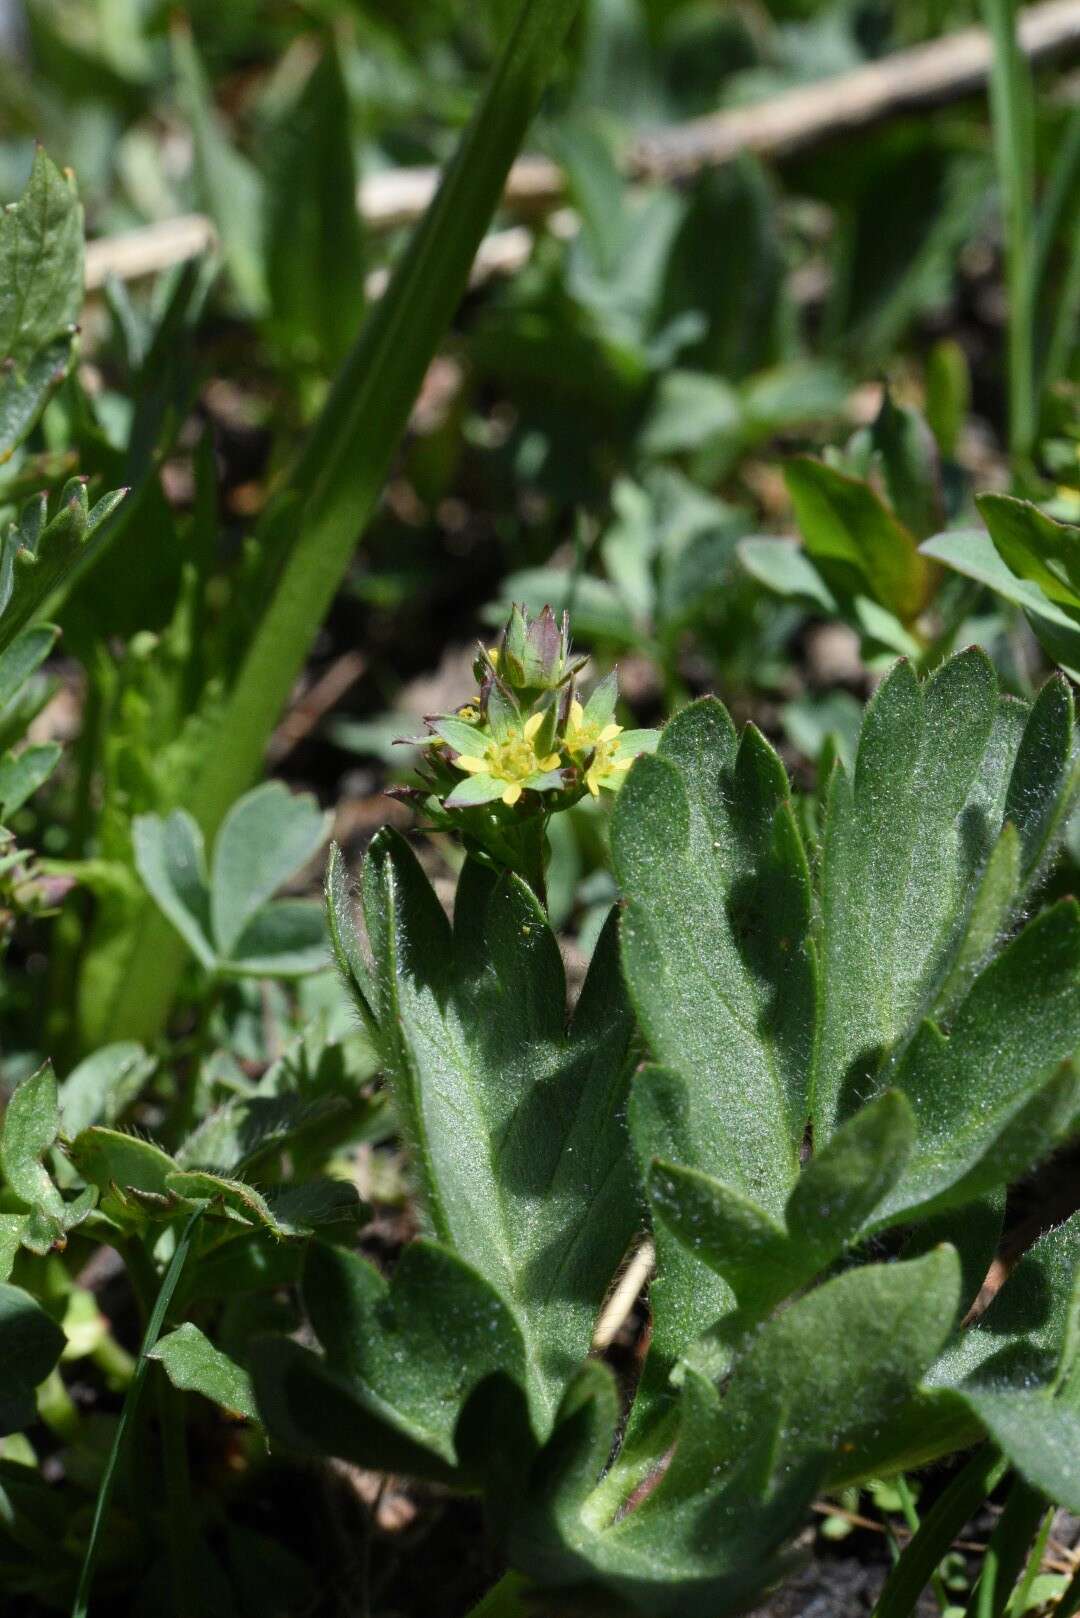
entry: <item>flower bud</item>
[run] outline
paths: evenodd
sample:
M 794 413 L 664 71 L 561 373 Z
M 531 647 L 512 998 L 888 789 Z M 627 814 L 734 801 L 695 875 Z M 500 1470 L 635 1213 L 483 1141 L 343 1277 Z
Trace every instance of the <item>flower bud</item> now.
M 550 606 L 545 606 L 540 614 L 531 621 L 523 607 L 515 603 L 497 647 L 487 652 L 481 660 L 489 663 L 492 671 L 513 691 L 536 694 L 561 687 L 584 662 L 583 658 L 571 664 L 569 652 L 569 621 L 565 613 L 560 624 Z

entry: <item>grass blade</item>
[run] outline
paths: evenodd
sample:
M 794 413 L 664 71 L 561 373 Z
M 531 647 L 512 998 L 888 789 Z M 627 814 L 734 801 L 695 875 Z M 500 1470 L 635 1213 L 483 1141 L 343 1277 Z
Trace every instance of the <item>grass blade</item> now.
M 374 509 L 423 376 L 465 290 L 473 259 L 500 199 L 508 170 L 527 130 L 580 0 L 526 0 L 481 104 L 382 299 L 370 313 L 293 470 L 262 526 L 267 541 L 285 525 L 296 534 L 267 593 L 267 605 L 256 627 L 187 805 L 208 835 L 258 773 L 268 739 Z M 130 955 L 120 974 L 108 1038 L 154 1039 L 167 1017 L 184 957 L 183 946 L 149 903 L 142 908 Z
M 995 155 L 1003 201 L 1006 253 L 1006 277 L 1009 309 L 1008 352 L 1009 446 L 1015 461 L 1024 461 L 1033 450 L 1038 424 L 1034 363 L 1034 300 L 1035 278 L 1034 227 L 1034 132 L 1032 79 L 1029 65 L 1018 43 L 1015 24 L 1016 0 L 983 0 L 984 19 L 993 41 L 990 97 Z
M 889 1575 L 871 1618 L 910 1618 L 922 1593 L 957 1536 L 1005 1473 L 1008 1464 L 992 1445 L 984 1445 L 952 1482 L 922 1521 L 920 1527 Z
M 157 1341 L 190 1250 L 195 1231 L 204 1210 L 200 1205 L 189 1218 L 181 1234 L 155 1300 L 99 1488 L 91 1529 L 71 1618 L 87 1618 L 90 1592 L 102 1537 L 121 1461 L 150 1363 L 149 1356 Z
M 969 1609 L 974 1618 L 1003 1618 L 1012 1593 L 1025 1564 L 1032 1542 L 1047 1508 L 1046 1498 L 1022 1480 L 1017 1479 L 1013 1484 L 1008 1500 L 988 1545 L 974 1597 Z

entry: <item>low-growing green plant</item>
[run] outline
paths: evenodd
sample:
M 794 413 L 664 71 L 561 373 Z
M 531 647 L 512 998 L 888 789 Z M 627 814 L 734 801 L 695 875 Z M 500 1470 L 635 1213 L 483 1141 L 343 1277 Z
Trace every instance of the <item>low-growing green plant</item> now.
M 706 1618 L 743 1610 L 788 1572 L 812 1506 L 850 1515 L 863 1491 L 912 1533 L 881 1591 L 876 1618 L 906 1618 L 929 1582 L 943 1607 L 969 1589 L 972 1618 L 1018 1618 L 1047 1593 L 1077 1611 L 1080 1584 L 1039 1582 L 1054 1504 L 1080 1511 L 1079 1215 L 1018 1225 L 1016 1187 L 1076 1136 L 1080 1114 L 1080 909 L 1065 894 L 1077 866 L 1079 587 L 1068 483 L 1075 430 L 1066 375 L 1079 303 L 1069 210 L 1080 154 L 1074 121 L 1036 217 L 1029 92 L 1006 0 L 986 6 L 996 31 L 995 130 L 1005 200 L 1012 471 L 1032 493 L 1037 463 L 1066 479 L 1043 507 L 995 494 L 979 502 L 990 537 L 963 531 L 969 478 L 958 465 L 971 378 L 957 343 L 938 343 L 926 367 L 926 418 L 894 397 L 840 449 L 787 457 L 786 487 L 804 543 L 755 537 L 765 445 L 819 448 L 848 408 L 849 386 L 952 281 L 955 251 L 983 210 L 990 165 L 963 128 L 874 133 L 871 157 L 836 151 L 783 189 L 750 157 L 681 189 L 620 174 L 618 130 L 588 102 L 599 90 L 626 126 L 744 92 L 754 73 L 794 82 L 802 47 L 868 54 L 851 10 L 767 27 L 619 0 L 583 17 L 547 140 L 571 202 L 516 283 L 469 303 L 445 426 L 408 443 L 387 514 L 371 521 L 408 419 L 578 6 L 570 0 L 493 1 L 457 23 L 438 112 L 465 123 L 459 87 L 505 31 L 483 101 L 431 206 L 370 310 L 356 162 L 390 126 L 381 106 L 355 139 L 370 66 L 346 30 L 274 13 L 293 46 L 255 93 L 217 104 L 205 64 L 250 69 L 223 14 L 202 26 L 30 4 L 52 83 L 121 119 L 131 197 L 173 185 L 138 120 L 148 111 L 191 132 L 192 198 L 214 216 L 225 274 L 203 350 L 260 373 L 250 394 L 200 401 L 193 340 L 215 262 L 176 268 L 145 298 L 110 281 L 90 318 L 93 365 L 77 365 L 84 262 L 75 182 L 38 151 L 24 197 L 0 216 L 0 987 L 7 1014 L 0 1066 L 0 1606 L 24 1613 L 300 1614 L 324 1549 L 357 1572 L 357 1611 L 392 1608 L 423 1550 L 383 1557 L 376 1499 L 357 1555 L 329 1492 L 358 1466 L 415 1480 L 422 1518 L 489 1528 L 461 1586 L 476 1618 L 555 1612 Z M 382 828 L 363 856 L 358 923 L 344 854 L 331 850 L 325 904 L 309 897 L 331 820 L 311 793 L 260 779 L 266 746 L 369 524 L 390 544 L 413 523 L 452 539 L 498 633 L 412 743 L 419 770 L 405 791 L 428 843 Z M 789 651 L 809 615 L 857 631 L 857 688 L 819 701 Z M 287 424 L 253 483 L 218 482 L 220 421 L 242 436 L 280 405 Z M 411 109 L 375 162 L 438 150 L 415 70 L 396 87 Z M 997 652 L 1012 605 L 1064 671 L 1042 685 L 1034 643 L 999 672 L 969 637 Z M 955 1540 L 999 1487 L 1005 1501 L 978 1569 L 956 1567 Z M 370 60 L 392 60 L 412 22 L 380 18 Z M 818 767 L 792 774 L 763 732 L 777 728 Z M 391 685 L 435 660 L 413 627 Z M 1023 1249 L 990 1302 L 985 1281 L 1006 1240 Z M 1044 335 L 1035 304 L 1062 268 L 1061 307 Z M 701 41 L 729 62 L 705 87 L 692 60 Z M 718 676 L 733 701 L 686 699 Z M 404 609 L 372 638 L 396 651 Z M 424 53 L 440 28 L 410 11 Z M 475 511 L 456 498 L 482 465 Z M 570 615 L 597 666 L 571 649 Z
M 323 1352 L 268 1338 L 253 1347 L 256 1399 L 271 1436 L 290 1447 L 484 1490 L 493 1529 L 524 1586 L 581 1609 L 710 1616 L 737 1609 L 784 1570 L 784 1548 L 817 1490 L 909 1469 L 989 1439 L 1041 1495 L 1078 1502 L 1071 1308 L 1078 1262 L 1076 1218 L 1039 1240 L 976 1325 L 963 1324 L 999 1240 L 1005 1187 L 1072 1133 L 1080 1102 L 1080 914 L 1071 900 L 1040 908 L 1032 898 L 1077 792 L 1072 700 L 1064 680 L 1050 681 L 1032 706 L 1002 696 L 988 660 L 976 650 L 955 656 L 924 683 L 900 662 L 866 709 L 853 771 L 833 765 L 807 843 L 781 761 L 752 725 L 739 736 L 722 705 L 707 698 L 669 723 L 654 757 L 638 758 L 616 800 L 611 846 L 626 909 L 610 918 L 568 1027 L 563 969 L 541 902 L 519 876 L 467 859 L 449 921 L 407 844 L 381 832 L 365 860 L 362 888 L 368 954 L 355 935 L 341 857 L 331 860 L 329 897 L 335 946 L 383 1064 L 410 1148 L 427 1231 L 404 1252 L 389 1284 L 364 1259 L 316 1244 L 305 1265 L 304 1299 Z M 649 1355 L 627 1411 L 610 1372 L 588 1352 L 607 1287 L 646 1210 L 657 1245 Z

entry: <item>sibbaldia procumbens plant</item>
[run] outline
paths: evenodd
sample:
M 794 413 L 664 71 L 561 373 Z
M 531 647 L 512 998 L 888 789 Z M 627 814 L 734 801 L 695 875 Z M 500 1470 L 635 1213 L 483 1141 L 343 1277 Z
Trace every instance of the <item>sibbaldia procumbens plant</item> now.
M 337 958 L 379 1051 L 410 1152 L 426 1225 L 387 1280 L 366 1259 L 316 1241 L 305 1264 L 304 1297 L 320 1350 L 268 1337 L 253 1354 L 256 1397 L 271 1438 L 303 1453 L 326 1453 L 484 1493 L 491 1529 L 511 1569 L 492 1610 L 626 1613 L 703 1618 L 739 1610 L 785 1571 L 788 1545 L 818 1491 L 914 1468 L 981 1445 L 1000 1476 L 999 1450 L 1036 1494 L 1080 1508 L 1080 1414 L 1073 1301 L 1080 1254 L 1077 1216 L 1037 1240 L 982 1315 L 969 1313 L 1000 1240 L 1006 1188 L 1073 1133 L 1080 1106 L 1080 912 L 1071 898 L 1041 905 L 1038 886 L 1077 791 L 1072 695 L 1059 676 L 1030 705 L 1001 694 L 991 664 L 973 648 L 922 681 L 900 661 L 866 707 L 853 770 L 836 761 L 815 805 L 797 803 L 780 757 L 752 724 L 740 733 L 714 698 L 686 707 L 627 772 L 615 802 L 610 841 L 621 891 L 569 1022 L 562 962 L 538 892 L 465 820 L 466 857 L 450 920 L 407 842 L 388 829 L 374 839 L 362 870 L 363 947 L 340 854 L 331 859 L 328 905 Z M 605 709 L 576 708 L 565 638 L 514 617 L 496 652 L 479 660 L 480 700 L 465 714 L 433 721 L 432 786 L 444 817 L 588 792 L 589 755 L 572 756 L 582 724 L 612 724 Z M 656 1245 L 648 1354 L 629 1392 L 592 1348 L 597 1318 L 622 1258 L 647 1226 Z M 537 761 L 514 778 L 502 759 L 510 730 Z

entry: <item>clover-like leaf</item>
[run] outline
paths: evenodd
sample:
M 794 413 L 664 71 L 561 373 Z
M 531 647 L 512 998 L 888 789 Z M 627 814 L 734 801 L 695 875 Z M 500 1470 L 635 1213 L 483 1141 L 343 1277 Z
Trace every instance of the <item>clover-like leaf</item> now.
M 83 1060 L 60 1085 L 58 1098 L 61 1124 L 65 1135 L 72 1139 L 93 1124 L 115 1125 L 124 1111 L 136 1099 L 156 1069 L 158 1061 L 135 1042 L 119 1042 L 102 1048 Z
M 246 929 L 270 898 L 323 847 L 328 831 L 328 820 L 309 795 L 294 795 L 280 782 L 269 782 L 240 798 L 223 820 L 214 847 L 211 880 L 211 928 L 218 953 L 224 958 L 252 952 L 236 948 Z
M 323 905 L 317 901 L 281 900 L 265 906 L 254 914 L 234 944 L 232 955 L 219 961 L 219 969 L 224 975 L 238 977 L 293 977 L 304 976 L 328 966 L 331 958 L 327 935 L 326 916 Z
M 210 918 L 204 845 L 201 831 L 192 817 L 184 810 L 176 809 L 165 818 L 149 814 L 136 817 L 132 829 L 135 863 L 140 877 L 156 903 L 206 969 L 213 970 L 217 957 L 209 937 Z
M 329 964 L 330 956 L 323 906 L 308 900 L 267 901 L 318 851 L 327 836 L 327 820 L 309 795 L 294 795 L 278 782 L 270 782 L 237 800 L 219 830 L 208 877 L 202 834 L 192 817 L 180 808 L 164 818 L 153 814 L 137 817 L 133 827 L 136 867 L 152 897 L 208 972 L 231 977 L 304 976 Z

